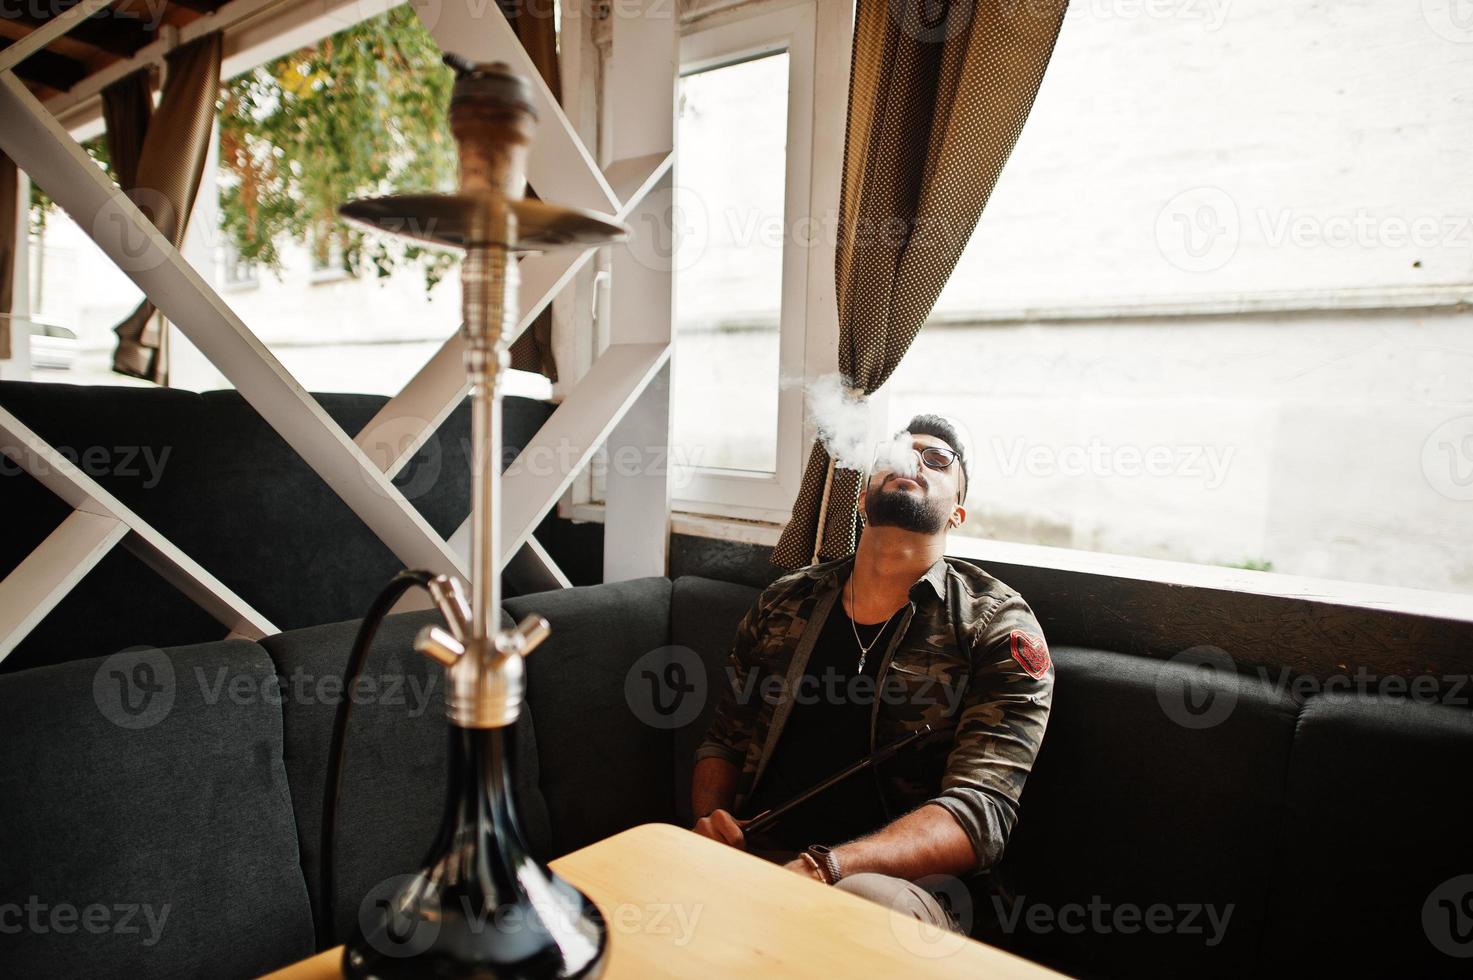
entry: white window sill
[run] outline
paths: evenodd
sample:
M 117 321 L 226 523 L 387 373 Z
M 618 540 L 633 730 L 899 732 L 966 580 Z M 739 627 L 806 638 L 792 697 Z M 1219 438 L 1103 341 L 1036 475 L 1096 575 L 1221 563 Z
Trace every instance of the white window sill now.
M 1264 596 L 1469 622 L 1473 622 L 1473 595 L 1468 595 L 1301 576 L 968 537 L 951 536 L 946 554 L 983 564 L 998 563 Z M 672 533 L 771 547 L 777 543 L 782 529 L 781 523 L 675 511 L 671 516 Z M 579 521 L 604 522 L 605 510 L 601 503 L 574 504 L 566 516 Z
M 947 554 L 984 563 L 989 561 L 1191 587 L 1283 598 L 1473 622 L 1473 595 L 1468 595 L 1292 575 L 1287 574 L 982 539 L 956 536 L 951 538 Z
M 777 544 L 783 525 L 765 520 L 750 520 L 726 516 L 679 511 L 671 511 L 672 533 L 771 547 Z M 595 502 L 572 505 L 564 516 L 576 521 L 604 523 L 606 516 L 604 504 Z

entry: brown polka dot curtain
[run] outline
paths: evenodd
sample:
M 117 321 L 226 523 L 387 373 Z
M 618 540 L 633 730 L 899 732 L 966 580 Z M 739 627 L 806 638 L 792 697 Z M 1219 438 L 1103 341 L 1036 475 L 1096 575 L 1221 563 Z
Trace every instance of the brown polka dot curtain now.
M 498 0 L 499 5 L 536 68 L 556 99 L 561 103 L 560 80 L 554 0 Z M 539 373 L 556 382 L 558 376 L 553 351 L 553 331 L 552 308 L 550 303 L 509 348 L 510 366 L 515 369 Z M 535 192 L 529 191 L 528 196 L 536 197 Z
M 102 92 L 110 161 L 120 186 L 175 248 L 182 245 L 201 180 L 216 111 L 222 56 L 222 35 L 213 32 L 168 53 L 166 75 L 158 106 L 153 108 L 146 71 L 134 72 Z M 113 329 L 118 338 L 112 369 L 119 373 L 167 385 L 168 369 L 166 334 L 154 305 L 146 299 Z
M 889 378 L 924 323 L 972 233 L 1029 114 L 1059 32 L 1068 0 L 988 0 L 972 3 L 925 0 L 857 0 L 839 216 L 836 273 L 839 332 L 838 362 L 846 387 L 869 396 Z M 851 554 L 855 545 L 860 474 L 835 465 L 821 442 L 813 446 L 791 518 L 771 556 L 774 563 L 790 569 Z

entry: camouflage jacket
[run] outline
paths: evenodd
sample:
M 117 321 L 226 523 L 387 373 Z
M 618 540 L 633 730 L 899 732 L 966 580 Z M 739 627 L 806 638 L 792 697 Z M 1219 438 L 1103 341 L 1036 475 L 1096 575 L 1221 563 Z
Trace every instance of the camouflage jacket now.
M 1019 797 L 1044 735 L 1055 676 L 1041 630 L 1031 609 L 1015 591 L 975 565 L 952 558 L 939 559 L 910 589 L 910 601 L 884 654 L 869 695 L 871 700 L 870 749 L 883 747 L 928 723 L 937 731 L 874 769 L 884 807 L 891 820 L 927 802 L 945 807 L 966 831 L 977 855 L 976 871 L 988 870 L 998 859 L 1017 818 Z M 760 781 L 792 708 L 812 649 L 852 567 L 853 557 L 801 569 L 777 580 L 763 592 L 739 625 L 728 667 L 730 684 L 722 693 L 715 717 L 694 758 L 719 757 L 742 767 L 734 807 L 737 813 Z

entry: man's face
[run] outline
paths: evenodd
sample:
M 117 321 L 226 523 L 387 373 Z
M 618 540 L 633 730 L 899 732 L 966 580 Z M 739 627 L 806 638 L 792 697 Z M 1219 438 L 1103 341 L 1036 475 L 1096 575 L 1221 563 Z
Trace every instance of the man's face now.
M 863 504 L 866 521 L 870 526 L 891 526 L 923 534 L 934 534 L 950 526 L 959 526 L 965 518 L 965 510 L 959 503 L 960 482 L 962 478 L 960 461 L 954 460 L 944 470 L 933 469 L 916 459 L 915 475 L 904 476 L 888 464 L 876 465 L 865 488 Z M 918 451 L 928 446 L 950 449 L 949 445 L 939 438 L 928 435 L 912 436 L 912 447 Z

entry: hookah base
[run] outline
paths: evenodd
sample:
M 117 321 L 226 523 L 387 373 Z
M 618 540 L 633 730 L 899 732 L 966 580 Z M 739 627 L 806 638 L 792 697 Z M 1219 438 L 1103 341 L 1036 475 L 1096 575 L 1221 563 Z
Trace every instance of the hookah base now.
M 557 910 L 551 920 L 530 903 L 512 901 L 491 908 L 453 895 L 438 903 L 412 902 L 408 908 L 396 900 L 365 898 L 364 917 L 379 919 L 367 932 L 360 924 L 353 941 L 346 946 L 342 965 L 344 976 L 353 980 L 427 978 L 494 980 L 594 980 L 602 975 L 608 952 L 607 928 L 600 910 L 580 891 L 549 873 L 548 881 L 556 895 Z M 405 891 L 418 891 L 425 880 L 422 875 L 404 876 Z

